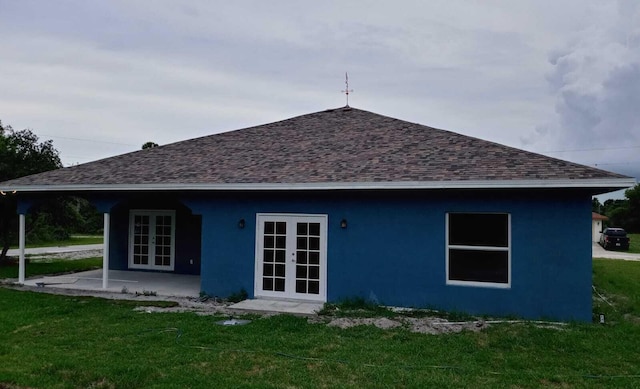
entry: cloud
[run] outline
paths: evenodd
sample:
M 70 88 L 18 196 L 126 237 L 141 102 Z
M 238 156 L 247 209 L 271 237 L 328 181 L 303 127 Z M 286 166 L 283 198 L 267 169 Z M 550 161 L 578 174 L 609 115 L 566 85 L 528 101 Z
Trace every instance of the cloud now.
M 616 8 L 598 4 L 593 11 L 598 15 L 595 23 L 566 40 L 562 45 L 551 50 L 548 57 L 552 69 L 546 77 L 551 93 L 556 97 L 555 116 L 540 126 L 551 130 L 545 133 L 533 133 L 521 138 L 530 144 L 537 142 L 546 143 L 552 149 L 567 151 L 555 155 L 640 178 L 640 118 L 638 111 L 640 104 L 640 9 L 640 3 L 633 0 L 619 0 Z

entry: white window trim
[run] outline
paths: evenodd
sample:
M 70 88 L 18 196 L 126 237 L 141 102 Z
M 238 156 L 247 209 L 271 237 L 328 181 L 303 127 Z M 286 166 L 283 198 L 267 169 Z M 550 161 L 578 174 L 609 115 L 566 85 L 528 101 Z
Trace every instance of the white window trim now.
M 461 286 L 490 288 L 507 289 L 511 288 L 512 275 L 511 250 L 512 245 L 511 238 L 511 213 L 491 212 L 464 212 L 447 212 L 445 219 L 445 255 L 446 277 L 446 285 Z M 481 246 L 453 245 L 449 244 L 449 214 L 494 214 L 507 215 L 508 225 L 508 238 L 507 247 Z M 450 249 L 463 249 L 481 251 L 500 251 L 507 252 L 508 258 L 508 267 L 507 271 L 508 281 L 507 283 L 471 281 L 451 280 L 449 274 L 449 255 Z
M 176 210 L 166 210 L 158 209 L 160 210 L 138 209 L 132 209 L 129 213 L 129 234 L 128 257 L 128 268 L 132 269 L 158 271 L 175 271 L 175 250 L 176 242 L 175 237 L 176 233 L 175 229 L 176 223 Z M 153 216 L 158 214 L 169 215 L 172 217 L 172 226 L 171 224 L 172 233 L 171 240 L 172 238 L 171 253 L 171 266 L 158 266 L 151 263 L 151 256 L 149 265 L 138 265 L 134 264 L 133 259 L 134 246 L 133 241 L 133 220 L 135 215 L 144 215 Z

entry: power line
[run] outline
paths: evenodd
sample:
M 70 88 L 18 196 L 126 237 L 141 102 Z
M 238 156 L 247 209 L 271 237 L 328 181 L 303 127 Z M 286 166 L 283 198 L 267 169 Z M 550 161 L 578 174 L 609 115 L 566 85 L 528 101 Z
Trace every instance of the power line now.
M 626 149 L 633 149 L 640 148 L 640 145 L 636 146 L 632 146 L 616 147 L 592 148 L 582 149 L 570 149 L 562 150 L 544 151 L 539 152 L 541 153 L 553 153 L 572 152 L 593 151 L 615 150 Z
M 40 134 L 40 136 L 61 139 L 73 140 L 80 141 L 98 143 L 103 143 L 119 145 L 128 146 L 132 146 L 137 147 L 137 145 L 121 143 L 119 142 L 115 142 L 100 140 L 81 138 L 69 137 L 65 137 L 53 135 L 44 134 Z

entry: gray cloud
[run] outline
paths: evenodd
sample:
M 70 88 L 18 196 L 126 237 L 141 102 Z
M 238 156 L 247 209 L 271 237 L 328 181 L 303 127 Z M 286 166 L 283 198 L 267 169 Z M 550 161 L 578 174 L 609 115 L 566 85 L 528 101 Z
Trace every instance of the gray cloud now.
M 551 50 L 548 57 L 552 68 L 546 77 L 551 92 L 556 98 L 555 115 L 541 126 L 550 130 L 546 132 L 533 132 L 521 139 L 529 145 L 538 144 L 538 147 L 547 147 L 552 150 L 567 150 L 553 155 L 640 178 L 640 118 L 638 114 L 640 83 L 640 4 L 634 1 L 619 1 L 616 8 L 597 8 L 601 16 L 593 25 L 570 36 L 558 47 Z

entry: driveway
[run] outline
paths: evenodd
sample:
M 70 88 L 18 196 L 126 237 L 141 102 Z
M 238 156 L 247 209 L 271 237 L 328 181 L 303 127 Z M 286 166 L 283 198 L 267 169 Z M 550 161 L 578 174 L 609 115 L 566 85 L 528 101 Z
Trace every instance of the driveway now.
M 103 250 L 103 244 L 93 244 L 91 245 L 75 245 L 67 246 L 49 247 L 27 248 L 25 250 L 25 254 L 34 255 L 51 254 L 66 253 L 86 251 Z M 19 256 L 19 249 L 9 249 L 7 255 L 10 256 Z
M 599 244 L 594 242 L 592 246 L 592 257 L 597 258 L 617 259 L 621 260 L 634 261 L 640 261 L 640 254 L 636 254 L 630 253 L 623 251 L 612 251 L 604 250 Z

